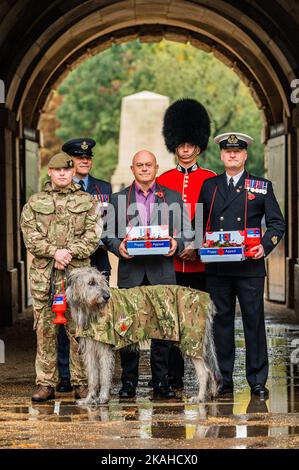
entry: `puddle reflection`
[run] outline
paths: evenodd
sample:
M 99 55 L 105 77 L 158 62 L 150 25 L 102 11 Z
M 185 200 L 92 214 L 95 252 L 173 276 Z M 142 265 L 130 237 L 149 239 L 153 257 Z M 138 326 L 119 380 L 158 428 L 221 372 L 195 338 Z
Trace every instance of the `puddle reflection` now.
M 111 439 L 168 439 L 177 441 L 221 438 L 228 439 L 244 439 L 254 437 L 271 437 L 299 435 L 299 427 L 266 424 L 268 417 L 268 406 L 266 402 L 260 400 L 254 396 L 247 405 L 245 415 L 234 416 L 234 403 L 215 403 L 195 405 L 186 403 L 173 405 L 159 404 L 144 401 L 140 401 L 132 405 L 127 405 L 114 401 L 105 406 L 95 407 L 79 407 L 72 402 L 55 402 L 51 405 L 35 405 L 27 407 L 15 407 L 9 411 L 22 415 L 21 419 L 31 421 L 47 421 L 61 423 L 68 423 L 81 421 L 116 424 L 111 428 L 98 428 L 105 432 L 112 432 Z M 240 423 L 230 424 L 230 420 L 235 422 L 237 418 Z
M 289 421 L 290 426 L 275 422 L 269 426 L 269 413 L 285 415 L 284 423 L 288 425 L 287 417 L 289 413 L 299 412 L 299 382 L 298 365 L 291 362 L 291 356 L 298 344 L 295 340 L 299 335 L 299 327 L 267 324 L 267 329 L 270 361 L 268 386 L 271 396 L 265 401 L 251 395 L 245 376 L 245 356 L 244 339 L 240 319 L 236 320 L 236 341 L 235 392 L 234 397 L 222 397 L 210 403 L 196 405 L 188 403 L 187 399 L 196 393 L 193 366 L 190 360 L 186 362 L 185 390 L 181 400 L 167 403 L 155 402 L 149 399 L 149 389 L 144 385 L 136 401 L 130 402 L 121 402 L 117 399 L 112 399 L 108 405 L 93 407 L 78 405 L 64 396 L 46 404 L 34 404 L 18 406 L 6 404 L 0 408 L 0 422 L 19 421 L 42 421 L 56 423 L 96 422 L 103 425 L 97 430 L 113 439 L 167 439 L 181 441 L 195 439 L 221 438 L 228 439 L 244 439 L 254 437 L 298 436 L 299 427 L 293 426 L 294 419 Z M 5 446 L 5 438 L 0 447 Z
M 18 414 L 27 415 L 28 421 L 41 420 L 64 423 L 80 421 L 115 422 L 122 421 L 131 426 L 129 434 L 127 426 L 119 425 L 113 436 L 114 439 L 130 437 L 145 439 L 169 439 L 182 440 L 212 438 L 244 438 L 265 436 L 294 435 L 298 434 L 299 427 L 278 426 L 271 426 L 257 423 L 267 418 L 268 407 L 266 402 L 260 400 L 256 397 L 252 397 L 246 408 L 246 414 L 243 418 L 247 424 L 230 425 L 226 423 L 209 424 L 209 421 L 221 418 L 234 417 L 234 403 L 216 403 L 195 405 L 187 404 L 175 404 L 171 406 L 164 404 L 154 404 L 144 401 L 131 405 L 125 405 L 116 401 L 106 406 L 94 407 L 79 407 L 73 402 L 55 402 L 51 405 L 35 405 L 27 407 L 15 407 L 10 410 Z
M 294 364 L 291 359 L 294 355 L 294 351 L 299 337 L 299 327 L 295 325 L 287 325 L 273 324 L 266 322 L 268 348 L 269 356 L 269 377 L 267 383 L 270 393 L 269 400 L 267 400 L 269 412 L 278 413 L 299 412 L 299 378 L 298 363 Z M 245 376 L 245 344 L 241 319 L 237 317 L 236 322 L 236 359 L 234 379 L 236 387 L 236 392 L 234 396 L 235 401 L 240 402 L 234 406 L 234 414 L 245 413 L 245 408 L 246 404 L 250 398 L 250 391 Z

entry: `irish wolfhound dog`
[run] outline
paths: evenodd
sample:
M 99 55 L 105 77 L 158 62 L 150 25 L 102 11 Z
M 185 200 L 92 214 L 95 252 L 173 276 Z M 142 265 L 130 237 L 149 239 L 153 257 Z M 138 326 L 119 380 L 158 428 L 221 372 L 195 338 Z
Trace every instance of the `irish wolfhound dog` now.
M 184 354 L 191 356 L 195 369 L 199 386 L 199 391 L 196 397 L 191 398 L 191 402 L 201 402 L 210 397 L 214 397 L 217 393 L 217 388 L 221 378 L 216 357 L 212 331 L 213 319 L 215 312 L 213 305 L 209 300 L 207 294 L 181 286 L 145 286 L 128 289 L 109 289 L 106 279 L 96 268 L 80 268 L 74 270 L 69 274 L 66 295 L 71 314 L 77 326 L 77 335 L 80 339 L 80 347 L 88 378 L 88 395 L 86 399 L 80 400 L 79 404 L 107 403 L 109 399 L 110 388 L 112 383 L 114 368 L 114 354 L 112 348 L 119 349 L 124 346 L 148 339 L 152 337 L 178 341 Z

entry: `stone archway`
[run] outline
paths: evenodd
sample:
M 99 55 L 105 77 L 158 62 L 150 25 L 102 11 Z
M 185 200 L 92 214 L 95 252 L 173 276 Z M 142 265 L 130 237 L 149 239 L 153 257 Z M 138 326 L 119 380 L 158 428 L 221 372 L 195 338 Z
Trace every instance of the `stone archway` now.
M 299 28 L 299 7 L 290 0 L 281 0 L 260 2 L 248 0 L 241 3 L 234 0 L 154 0 L 150 2 L 145 0 L 106 1 L 102 0 L 71 0 L 66 4 L 61 0 L 37 4 L 32 0 L 6 0 L 0 11 L 0 43 L 2 55 L 0 68 L 6 91 L 5 105 L 0 105 L 1 195 L 4 222 L 0 235 L 1 271 L 1 297 L 5 299 L 0 316 L 0 323 L 11 323 L 24 306 L 25 291 L 24 272 L 24 255 L 19 232 L 19 216 L 25 193 L 24 181 L 26 141 L 38 142 L 38 125 L 40 114 L 51 92 L 70 69 L 90 55 L 97 53 L 115 43 L 139 38 L 143 41 L 158 41 L 163 38 L 186 42 L 212 53 L 235 71 L 250 89 L 256 103 L 264 117 L 264 143 L 277 136 L 285 136 L 284 156 L 286 160 L 288 237 L 286 241 L 287 272 L 286 299 L 289 306 L 294 306 L 295 282 L 299 283 L 297 260 L 298 254 L 298 205 L 297 150 L 299 119 L 297 109 L 290 99 L 290 83 L 298 74 L 298 51 L 295 46 Z

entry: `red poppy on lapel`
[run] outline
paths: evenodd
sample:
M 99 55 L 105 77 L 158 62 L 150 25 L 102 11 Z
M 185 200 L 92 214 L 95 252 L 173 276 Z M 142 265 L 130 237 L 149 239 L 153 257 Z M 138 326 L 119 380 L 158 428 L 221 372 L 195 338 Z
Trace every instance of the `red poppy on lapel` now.
M 254 200 L 255 199 L 255 195 L 250 192 L 248 192 L 248 199 L 250 200 Z
M 155 192 L 155 196 L 157 196 L 159 198 L 163 198 L 164 197 L 164 193 L 161 191 L 157 191 L 159 192 Z

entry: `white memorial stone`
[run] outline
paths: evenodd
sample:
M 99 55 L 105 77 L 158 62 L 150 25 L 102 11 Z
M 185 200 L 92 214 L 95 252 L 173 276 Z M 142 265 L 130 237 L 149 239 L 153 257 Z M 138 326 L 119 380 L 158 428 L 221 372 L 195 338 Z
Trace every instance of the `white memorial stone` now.
M 119 152 L 118 165 L 111 179 L 113 190 L 115 192 L 129 185 L 133 181 L 133 176 L 130 167 L 133 155 L 140 150 L 145 149 L 150 151 L 155 154 L 160 168 L 158 174 L 173 168 L 175 163 L 174 156 L 167 151 L 162 134 L 163 117 L 166 110 L 169 105 L 169 98 L 149 91 L 144 91 L 125 97 L 122 100 L 120 127 Z

